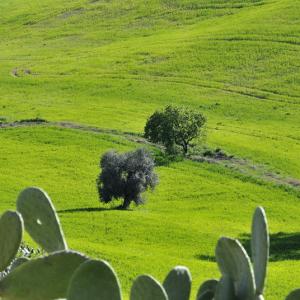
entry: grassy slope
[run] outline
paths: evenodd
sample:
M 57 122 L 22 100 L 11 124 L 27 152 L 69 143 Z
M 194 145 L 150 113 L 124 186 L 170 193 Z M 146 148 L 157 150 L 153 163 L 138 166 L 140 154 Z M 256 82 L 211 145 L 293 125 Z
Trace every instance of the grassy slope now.
M 153 110 L 170 102 L 188 104 L 201 109 L 209 118 L 208 144 L 219 146 L 236 155 L 251 159 L 283 174 L 299 178 L 300 124 L 299 18 L 300 6 L 297 1 L 153 1 L 145 3 L 141 1 L 67 1 L 49 0 L 39 1 L 1 0 L 0 38 L 0 115 L 12 120 L 39 116 L 51 120 L 66 120 L 126 131 L 141 132 L 146 118 Z M 176 264 L 185 264 L 191 268 L 196 282 L 216 274 L 216 264 L 196 259 L 195 255 L 211 255 L 219 234 L 237 236 L 248 231 L 251 211 L 258 204 L 263 204 L 268 210 L 272 232 L 298 232 L 299 225 L 296 219 L 298 200 L 296 196 L 273 187 L 251 183 L 219 167 L 183 162 L 159 169 L 161 183 L 157 193 L 150 195 L 148 206 L 132 212 L 107 211 L 60 213 L 71 246 L 110 260 L 121 275 L 123 284 L 128 291 L 130 281 L 137 273 L 150 272 L 161 279 L 170 267 Z M 124 150 L 137 146 L 116 138 L 49 128 L 6 129 L 0 132 L 1 209 L 13 206 L 13 201 L 21 187 L 34 184 L 47 188 L 59 210 L 97 206 L 94 184 L 100 152 L 113 148 Z M 288 278 L 297 278 L 298 261 L 279 261 L 271 264 L 268 299 L 280 299 L 295 285 Z M 10 75 L 15 68 L 19 68 L 20 78 Z M 32 75 L 22 74 L 22 69 L 31 69 Z
M 128 131 L 141 131 L 147 116 L 156 108 L 171 102 L 191 104 L 202 109 L 209 119 L 210 134 L 209 143 L 219 145 L 235 154 L 268 164 L 284 174 L 299 176 L 300 162 L 296 158 L 300 150 L 299 111 L 299 83 L 300 79 L 299 64 L 299 3 L 294 1 L 187 1 L 183 2 L 151 1 L 151 5 L 138 1 L 89 2 L 83 1 L 33 1 L 29 3 L 19 0 L 13 0 L 0 3 L 1 11 L 5 11 L 0 21 L 2 36 L 0 44 L 1 74 L 1 115 L 11 119 L 40 116 L 53 120 L 69 120 Z M 14 78 L 10 74 L 14 68 L 29 68 L 35 75 Z
M 98 210 L 97 197 L 95 189 L 95 178 L 98 171 L 97 164 L 100 154 L 107 149 L 114 148 L 124 151 L 138 146 L 123 139 L 104 135 L 50 127 L 26 128 L 6 129 L 1 131 L 0 165 L 5 172 L 0 172 L 1 192 L 0 210 L 14 207 L 14 200 L 20 189 L 29 185 L 43 186 L 52 198 L 58 211 L 71 247 L 87 252 L 91 256 L 104 258 L 110 261 L 119 273 L 125 292 L 128 293 L 131 281 L 137 274 L 147 272 L 162 280 L 169 269 L 176 264 L 186 265 L 191 269 L 194 279 L 194 294 L 198 284 L 206 278 L 219 275 L 215 263 L 207 261 L 204 257 L 213 255 L 215 244 L 220 235 L 237 237 L 249 232 L 252 211 L 259 204 L 267 208 L 271 233 L 283 232 L 294 233 L 299 229 L 299 223 L 295 216 L 299 214 L 298 198 L 292 194 L 270 185 L 259 185 L 225 169 L 214 165 L 187 162 L 175 163 L 158 169 L 161 182 L 156 192 L 148 195 L 148 204 L 142 208 L 127 212 L 103 209 Z M 280 299 L 298 283 L 290 281 L 290 277 L 298 278 L 299 261 L 281 261 L 271 262 L 267 293 L 268 299 Z M 298 253 L 291 252 L 292 257 Z

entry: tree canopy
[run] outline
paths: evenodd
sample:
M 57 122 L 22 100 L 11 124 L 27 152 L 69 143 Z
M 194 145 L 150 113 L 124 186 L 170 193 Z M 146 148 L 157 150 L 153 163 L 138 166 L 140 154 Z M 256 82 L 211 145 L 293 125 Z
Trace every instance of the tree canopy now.
M 97 179 L 97 185 L 100 201 L 107 203 L 115 199 L 123 199 L 123 203 L 119 208 L 127 209 L 133 200 L 138 205 L 144 203 L 142 193 L 149 189 L 154 189 L 158 182 L 158 178 L 154 171 L 154 162 L 150 153 L 142 148 L 126 153 L 118 153 L 115 151 L 109 151 L 102 156 L 100 163 L 101 172 Z
M 189 108 L 169 105 L 162 111 L 157 111 L 152 114 L 147 121 L 144 131 L 144 134 L 147 139 L 154 143 L 159 143 L 163 144 L 168 152 L 174 152 L 174 145 L 181 147 L 183 154 L 187 154 L 192 141 L 196 138 L 201 135 L 201 132 L 206 122 L 206 119 L 202 113 L 198 111 Z

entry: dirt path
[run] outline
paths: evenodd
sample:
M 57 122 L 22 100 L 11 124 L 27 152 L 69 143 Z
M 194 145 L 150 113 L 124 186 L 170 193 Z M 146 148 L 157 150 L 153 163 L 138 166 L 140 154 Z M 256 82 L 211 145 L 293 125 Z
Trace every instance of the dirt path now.
M 194 161 L 204 162 L 203 161 L 210 163 L 220 164 L 228 168 L 239 172 L 247 176 L 258 179 L 273 183 L 277 185 L 282 185 L 290 187 L 296 190 L 296 191 L 300 191 L 300 180 L 292 177 L 284 176 L 274 171 L 270 171 L 265 165 L 259 164 L 254 164 L 252 161 L 241 158 L 236 157 L 224 159 L 208 158 L 201 156 L 195 156 L 191 158 Z
M 101 128 L 86 125 L 70 122 L 51 122 L 43 120 L 23 120 L 25 121 L 20 121 L 0 123 L 0 129 L 9 128 L 23 127 L 40 126 L 54 126 L 63 128 L 72 129 L 90 132 L 99 133 L 109 134 L 123 137 L 131 141 L 138 143 L 157 146 L 149 142 L 139 135 L 139 134 L 124 132 L 116 130 Z
M 220 164 L 230 169 L 237 171 L 242 174 L 250 176 L 253 178 L 263 180 L 274 184 L 287 186 L 296 190 L 296 191 L 300 191 L 300 180 L 295 178 L 283 176 L 273 171 L 268 170 L 266 166 L 254 163 L 245 159 L 227 156 L 228 157 L 206 157 L 199 155 L 188 158 L 197 162 L 205 162 L 217 164 Z M 148 141 L 138 134 L 109 129 L 100 128 L 76 123 L 70 122 L 49 122 L 44 120 L 40 120 L 28 120 L 5 123 L 0 123 L 0 129 L 21 127 L 40 126 L 54 126 L 56 127 L 72 129 L 103 134 L 108 134 L 122 137 L 128 140 L 136 143 L 158 147 L 158 145 L 150 143 Z

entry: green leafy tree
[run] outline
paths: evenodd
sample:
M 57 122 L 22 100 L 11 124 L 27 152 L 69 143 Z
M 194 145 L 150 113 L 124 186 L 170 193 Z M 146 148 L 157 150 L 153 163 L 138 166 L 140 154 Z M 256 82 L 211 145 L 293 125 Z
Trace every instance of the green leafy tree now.
M 169 105 L 162 111 L 157 111 L 153 113 L 147 121 L 144 131 L 144 135 L 150 142 L 163 144 L 166 148 L 167 152 L 171 153 L 174 152 L 175 146 L 181 147 L 183 154 L 187 154 L 193 140 L 201 135 L 204 126 L 206 122 L 206 119 L 202 113 L 192 109 L 184 107 L 173 106 Z
M 142 197 L 142 193 L 149 189 L 154 189 L 158 182 L 158 178 L 154 171 L 154 162 L 149 152 L 142 148 L 131 152 L 123 153 L 118 153 L 115 151 L 109 151 L 103 155 L 100 162 L 101 172 L 98 177 L 97 181 L 97 185 L 100 201 L 107 203 L 115 199 L 123 199 L 123 204 L 118 208 L 127 209 L 133 200 L 138 205 L 144 203 L 144 199 Z

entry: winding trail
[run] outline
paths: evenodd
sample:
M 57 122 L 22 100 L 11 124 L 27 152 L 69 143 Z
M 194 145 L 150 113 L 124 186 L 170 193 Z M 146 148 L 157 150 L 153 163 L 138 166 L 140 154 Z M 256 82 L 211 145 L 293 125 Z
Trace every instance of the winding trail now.
M 244 175 L 249 176 L 255 179 L 261 180 L 272 183 L 276 185 L 283 186 L 291 188 L 297 192 L 300 192 L 300 180 L 295 178 L 282 176 L 273 171 L 268 170 L 267 167 L 261 164 L 255 164 L 251 161 L 242 158 L 226 156 L 220 157 L 205 157 L 201 155 L 192 156 L 187 159 L 197 162 L 205 162 L 209 163 L 220 164 L 230 169 L 238 172 Z M 101 134 L 109 134 L 124 138 L 129 141 L 136 143 L 152 146 L 162 149 L 161 146 L 149 142 L 139 134 L 134 133 L 96 127 L 76 123 L 60 121 L 61 122 L 56 122 L 41 120 L 23 120 L 25 121 L 20 121 L 0 123 L 0 130 L 3 129 L 23 127 L 44 126 L 49 127 L 49 126 L 69 129 L 73 129 L 87 132 L 91 132 Z

